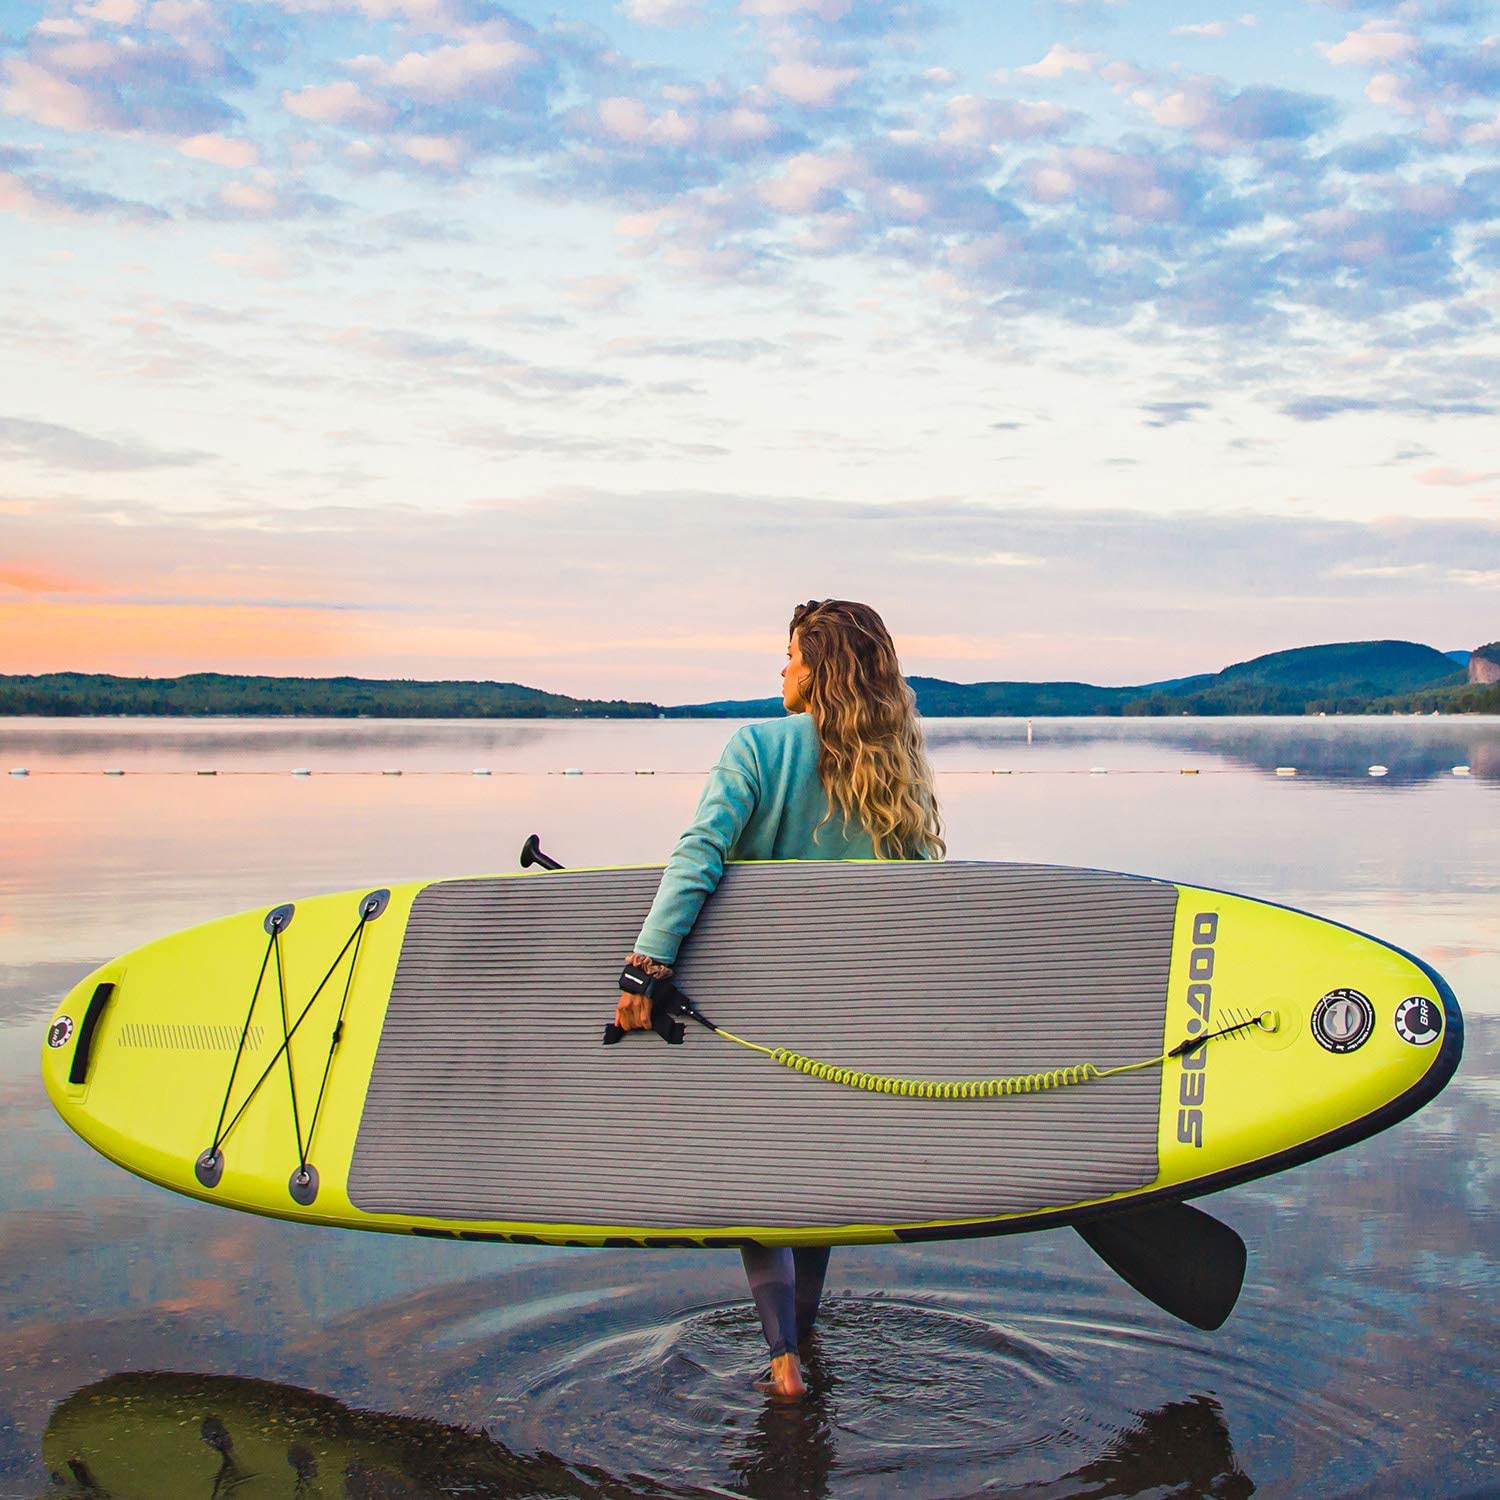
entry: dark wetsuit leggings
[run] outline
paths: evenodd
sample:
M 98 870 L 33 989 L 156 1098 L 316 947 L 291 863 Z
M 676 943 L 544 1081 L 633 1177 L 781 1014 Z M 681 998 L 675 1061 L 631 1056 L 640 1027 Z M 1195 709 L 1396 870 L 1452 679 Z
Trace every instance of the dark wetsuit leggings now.
M 768 1248 L 756 1246 L 742 1248 L 743 1263 L 772 1359 L 796 1350 L 815 1323 L 823 1291 L 830 1254 L 829 1247 Z

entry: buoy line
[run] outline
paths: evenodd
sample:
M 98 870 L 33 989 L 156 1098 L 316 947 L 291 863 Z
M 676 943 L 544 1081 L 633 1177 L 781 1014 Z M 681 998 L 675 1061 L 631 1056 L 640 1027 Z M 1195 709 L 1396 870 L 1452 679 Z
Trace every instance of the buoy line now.
M 596 769 L 569 767 L 552 769 L 436 768 L 373 767 L 365 768 L 242 768 L 196 767 L 132 769 L 128 767 L 78 768 L 31 767 L 9 767 L 8 775 L 13 778 L 67 777 L 152 778 L 175 777 L 292 777 L 302 779 L 340 777 L 394 778 L 409 777 L 462 777 L 466 778 L 523 777 L 705 777 L 710 768 L 664 768 Z M 939 778 L 975 777 L 1118 776 L 1225 776 L 1246 774 L 1246 768 L 1217 766 L 1127 767 L 1010 767 L 937 769 Z M 1277 766 L 1273 769 L 1249 768 L 1249 774 L 1289 778 L 1301 774 L 1296 766 Z M 1375 765 L 1346 773 L 1351 780 L 1360 775 L 1378 779 L 1392 773 L 1387 766 Z M 1469 765 L 1454 765 L 1447 774 L 1461 779 L 1473 776 Z

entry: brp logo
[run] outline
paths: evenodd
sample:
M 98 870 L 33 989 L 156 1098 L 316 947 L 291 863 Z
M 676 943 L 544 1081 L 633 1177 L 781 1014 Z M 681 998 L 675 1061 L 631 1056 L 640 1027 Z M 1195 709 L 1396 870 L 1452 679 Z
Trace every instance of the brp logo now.
M 1435 1041 L 1441 1031 L 1441 1011 L 1437 1004 L 1428 998 L 1415 996 L 1404 999 L 1399 1005 L 1395 1013 L 1394 1024 L 1403 1041 L 1415 1046 L 1425 1046 Z
M 62 1015 L 56 1019 L 50 1027 L 47 1039 L 47 1043 L 50 1048 L 57 1049 L 63 1047 L 71 1039 L 74 1029 L 74 1022 L 70 1016 Z

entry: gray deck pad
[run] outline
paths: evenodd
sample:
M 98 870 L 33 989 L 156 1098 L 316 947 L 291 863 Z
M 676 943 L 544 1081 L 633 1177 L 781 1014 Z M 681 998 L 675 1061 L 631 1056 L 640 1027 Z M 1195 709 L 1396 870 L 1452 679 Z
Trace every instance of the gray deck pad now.
M 678 1228 L 880 1225 L 999 1215 L 1070 1204 L 1149 1184 L 1157 1175 L 1158 1068 L 1033 1095 L 959 1102 L 866 1094 L 800 1075 L 692 1025 L 681 1047 L 647 1033 L 600 1045 L 618 993 L 615 981 L 661 876 L 651 869 L 559 872 L 436 883 L 419 893 L 407 929 L 350 1170 L 350 1199 L 366 1212 L 522 1223 Z M 970 1080 L 1088 1062 L 1103 1068 L 1161 1052 L 1176 886 L 1102 872 L 984 863 L 803 864 L 731 865 L 682 951 L 677 982 L 719 1026 L 769 1046 L 784 1046 L 830 1063 L 904 1077 Z

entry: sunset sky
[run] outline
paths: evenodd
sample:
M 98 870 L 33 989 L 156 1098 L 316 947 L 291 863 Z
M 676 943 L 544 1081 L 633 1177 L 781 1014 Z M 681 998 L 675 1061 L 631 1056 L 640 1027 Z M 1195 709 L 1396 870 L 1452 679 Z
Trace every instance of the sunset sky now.
M 513 680 L 575 694 L 677 701 L 773 693 L 791 605 L 828 594 L 870 600 L 893 625 L 907 670 L 965 680 L 1045 677 L 1141 683 L 1311 642 L 1394 636 L 1463 649 L 1500 636 L 1500 8 L 1474 0 L 1282 0 L 1247 11 L 1125 0 L 989 5 L 890 0 L 619 0 L 501 7 L 482 0 L 0 0 L 0 671 L 242 671 Z

